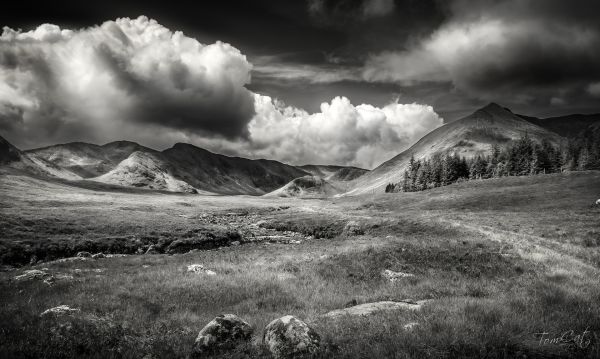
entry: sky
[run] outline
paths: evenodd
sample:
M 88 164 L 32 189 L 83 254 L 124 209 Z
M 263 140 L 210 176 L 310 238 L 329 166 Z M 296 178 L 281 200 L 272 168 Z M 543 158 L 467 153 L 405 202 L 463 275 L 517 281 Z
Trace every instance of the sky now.
M 404 150 L 434 128 L 468 114 L 490 102 L 496 102 L 518 113 L 540 117 L 600 112 L 600 2 L 592 0 L 480 0 L 368 0 L 144 1 L 60 1 L 7 2 L 0 13 L 0 25 L 4 26 L 0 40 L 0 134 L 22 149 L 74 141 L 104 143 L 125 138 L 160 150 L 182 141 L 220 153 L 255 158 L 270 158 L 293 164 L 324 163 L 372 168 Z

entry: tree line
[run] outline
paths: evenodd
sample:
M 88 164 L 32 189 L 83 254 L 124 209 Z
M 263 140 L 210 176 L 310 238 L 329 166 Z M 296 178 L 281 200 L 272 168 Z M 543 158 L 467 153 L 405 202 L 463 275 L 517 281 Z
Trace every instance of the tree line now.
M 416 160 L 412 156 L 401 183 L 389 183 L 386 187 L 385 192 L 408 192 L 421 191 L 462 181 L 493 178 L 508 176 L 523 176 L 581 170 L 600 170 L 600 130 L 595 131 L 585 131 L 578 137 L 570 140 L 558 147 L 553 146 L 549 141 L 544 140 L 540 143 L 535 142 L 526 134 L 513 144 L 504 148 L 494 145 L 490 155 L 467 159 L 456 154 L 434 154 L 430 159 Z

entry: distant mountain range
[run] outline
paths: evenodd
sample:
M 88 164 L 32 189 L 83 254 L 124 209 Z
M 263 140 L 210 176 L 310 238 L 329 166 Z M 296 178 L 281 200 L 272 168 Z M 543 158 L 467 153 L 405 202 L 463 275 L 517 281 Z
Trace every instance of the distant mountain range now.
M 0 136 L 0 165 L 35 174 L 75 181 L 91 181 L 114 185 L 177 192 L 197 193 L 262 195 L 281 188 L 297 178 L 313 175 L 328 181 L 337 182 L 353 179 L 367 171 L 354 167 L 311 165 L 297 167 L 271 160 L 260 159 L 256 160 L 220 155 L 189 144 L 179 143 L 163 151 L 157 151 L 129 141 L 119 141 L 101 145 L 78 142 L 57 145 L 25 151 L 21 151 Z
M 432 131 L 406 150 L 371 171 L 350 166 L 318 165 L 292 166 L 277 161 L 261 159 L 254 160 L 217 154 L 189 144 L 179 143 L 163 151 L 157 151 L 129 141 L 119 141 L 101 145 L 78 142 L 56 145 L 22 152 L 0 136 L 0 164 L 2 168 L 73 181 L 90 181 L 113 185 L 176 192 L 196 193 L 262 195 L 292 197 L 324 197 L 338 194 L 357 195 L 383 191 L 387 183 L 399 183 L 412 155 L 416 159 L 427 158 L 436 153 L 456 153 L 467 158 L 489 154 L 494 145 L 502 147 L 507 146 L 527 133 L 537 143 L 545 139 L 556 146 L 566 143 L 568 137 L 574 137 L 590 129 L 600 127 L 600 115 L 574 115 L 542 119 L 516 114 L 492 102 L 468 116 L 446 124 Z

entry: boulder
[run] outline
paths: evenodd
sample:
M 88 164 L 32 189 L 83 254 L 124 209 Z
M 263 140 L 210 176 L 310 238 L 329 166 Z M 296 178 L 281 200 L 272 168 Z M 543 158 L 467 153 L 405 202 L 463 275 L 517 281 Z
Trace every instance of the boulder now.
M 415 277 L 415 275 L 410 273 L 401 272 L 397 272 L 387 269 L 383 271 L 382 271 L 381 275 L 386 279 L 392 282 L 398 281 L 398 280 L 406 278 Z
M 195 354 L 212 353 L 217 352 L 221 350 L 231 348 L 241 343 L 250 341 L 254 330 L 249 324 L 234 314 L 224 314 L 216 317 L 203 328 L 199 333 L 195 341 L 193 349 Z
M 288 358 L 302 355 L 315 354 L 318 350 L 320 346 L 320 337 L 315 330 L 310 327 L 304 322 L 296 317 L 288 315 L 273 321 L 266 326 L 263 337 L 263 341 L 271 353 L 276 358 Z
M 107 257 L 103 254 L 105 253 L 100 253 L 102 252 L 94 254 L 92 256 L 93 259 L 98 259 Z
M 88 258 L 92 257 L 91 253 L 90 253 L 86 251 L 81 251 L 76 254 L 76 257 L 84 258 Z
M 597 199 L 595 203 L 596 205 L 600 206 L 600 199 Z
M 199 274 L 203 274 L 211 276 L 216 275 L 216 272 L 213 271 L 205 268 L 203 265 L 199 264 L 190 264 L 192 265 L 188 265 L 187 270 L 189 272 L 191 272 Z
M 53 275 L 43 270 L 33 269 L 35 270 L 24 270 L 23 274 L 19 275 L 14 278 L 17 281 L 24 281 L 37 280 L 42 281 L 46 284 L 50 285 L 54 283 L 56 279 Z
M 429 301 L 425 300 L 415 302 L 411 300 L 399 301 L 401 302 L 391 301 L 386 301 L 367 303 L 346 308 L 333 310 L 325 314 L 324 317 L 331 318 L 336 318 L 344 316 L 368 316 L 382 311 L 399 310 L 403 310 L 414 311 L 422 309 L 422 306 Z

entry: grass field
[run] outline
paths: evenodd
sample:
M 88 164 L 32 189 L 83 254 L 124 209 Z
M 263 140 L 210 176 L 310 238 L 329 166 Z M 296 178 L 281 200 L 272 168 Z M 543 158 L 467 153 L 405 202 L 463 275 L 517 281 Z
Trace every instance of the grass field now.
M 99 189 L 12 175 L 0 176 L 0 259 L 5 271 L 0 272 L 0 358 L 87 357 L 188 358 L 198 331 L 219 313 L 234 313 L 255 327 L 253 345 L 238 347 L 220 356 L 236 358 L 269 356 L 260 342 L 263 327 L 272 320 L 289 313 L 303 319 L 317 330 L 323 341 L 320 357 L 361 358 L 516 358 L 600 357 L 600 207 L 593 204 L 600 195 L 600 172 L 581 172 L 565 174 L 473 181 L 422 192 L 389 194 L 323 200 L 191 195 Z M 326 318 L 323 314 L 352 302 L 432 299 L 421 311 L 392 311 L 365 317 Z M 66 304 L 105 323 L 102 332 L 83 324 L 70 336 L 56 336 L 49 320 L 39 316 L 45 309 Z M 28 269 L 44 269 L 58 279 L 52 286 L 39 281 L 17 281 L 13 279 Z M 80 250 L 129 255 L 97 259 L 61 261 L 56 259 L 73 256 Z M 385 269 L 410 273 L 415 276 L 391 283 L 379 274 Z M 185 272 L 188 265 L 197 263 L 217 273 L 214 277 Z M 141 254 L 152 244 L 167 254 Z M 350 220 L 361 229 L 352 233 L 345 229 Z M 202 241 L 204 250 L 186 251 Z M 409 331 L 403 326 L 414 321 L 420 324 Z M 172 248 L 187 248 L 182 254 Z M 543 341 L 560 336 L 561 341 Z

